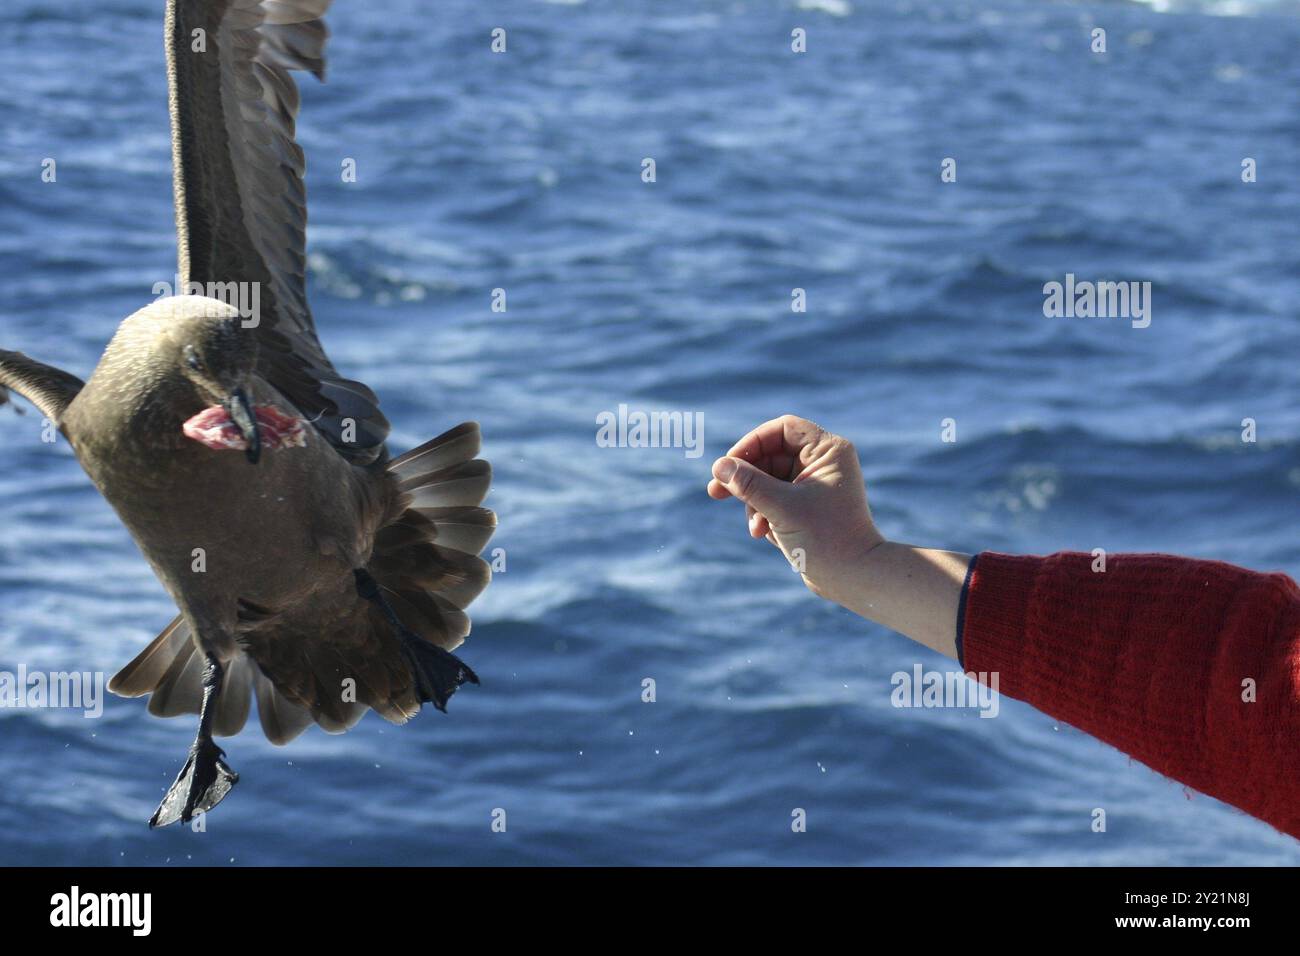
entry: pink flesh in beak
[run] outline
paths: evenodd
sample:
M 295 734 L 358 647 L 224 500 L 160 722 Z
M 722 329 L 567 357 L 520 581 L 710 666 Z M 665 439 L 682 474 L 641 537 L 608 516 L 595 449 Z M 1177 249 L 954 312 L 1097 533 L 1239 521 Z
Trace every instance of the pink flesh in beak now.
M 225 409 L 220 404 L 206 408 L 182 424 L 185 436 L 213 450 L 246 450 L 247 442 Z M 306 446 L 306 429 L 303 420 L 285 414 L 273 405 L 255 406 L 254 413 L 257 420 L 263 450 Z

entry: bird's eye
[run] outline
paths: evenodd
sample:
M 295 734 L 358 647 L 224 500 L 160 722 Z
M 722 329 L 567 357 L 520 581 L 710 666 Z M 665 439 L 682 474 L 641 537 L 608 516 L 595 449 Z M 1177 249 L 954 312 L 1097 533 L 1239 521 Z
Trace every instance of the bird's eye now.
M 197 371 L 202 371 L 203 365 L 195 349 L 191 346 L 186 346 L 184 353 L 184 358 L 185 362 L 190 369 Z

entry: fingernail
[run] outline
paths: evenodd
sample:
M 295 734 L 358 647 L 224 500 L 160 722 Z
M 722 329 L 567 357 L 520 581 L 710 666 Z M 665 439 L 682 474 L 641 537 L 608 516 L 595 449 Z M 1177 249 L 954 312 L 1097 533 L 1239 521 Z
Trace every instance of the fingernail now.
M 713 468 L 713 473 L 714 477 L 724 484 L 730 481 L 737 469 L 737 464 L 734 459 L 728 458 L 722 458 L 717 461 Z

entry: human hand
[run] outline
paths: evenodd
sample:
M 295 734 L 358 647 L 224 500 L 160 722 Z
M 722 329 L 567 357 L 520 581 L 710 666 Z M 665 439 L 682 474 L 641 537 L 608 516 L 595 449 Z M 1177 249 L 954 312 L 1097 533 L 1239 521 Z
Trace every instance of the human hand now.
M 849 607 L 863 558 L 885 540 L 872 520 L 856 450 L 851 442 L 799 417 L 788 415 L 761 424 L 738 441 L 725 456 L 714 462 L 707 494 L 719 501 L 733 496 L 745 504 L 750 536 L 770 540 L 802 575 L 807 586 L 818 595 Z

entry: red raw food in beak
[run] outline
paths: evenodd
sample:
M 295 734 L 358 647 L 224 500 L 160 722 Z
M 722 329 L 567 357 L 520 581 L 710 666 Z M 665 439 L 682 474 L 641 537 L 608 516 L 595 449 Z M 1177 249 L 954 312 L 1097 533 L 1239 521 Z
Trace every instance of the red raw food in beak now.
M 213 450 L 246 450 L 247 442 L 225 408 L 218 404 L 207 408 L 192 417 L 183 424 L 183 431 L 186 436 Z M 306 429 L 303 420 L 284 413 L 273 405 L 260 405 L 254 409 L 263 448 L 270 449 L 306 446 Z

